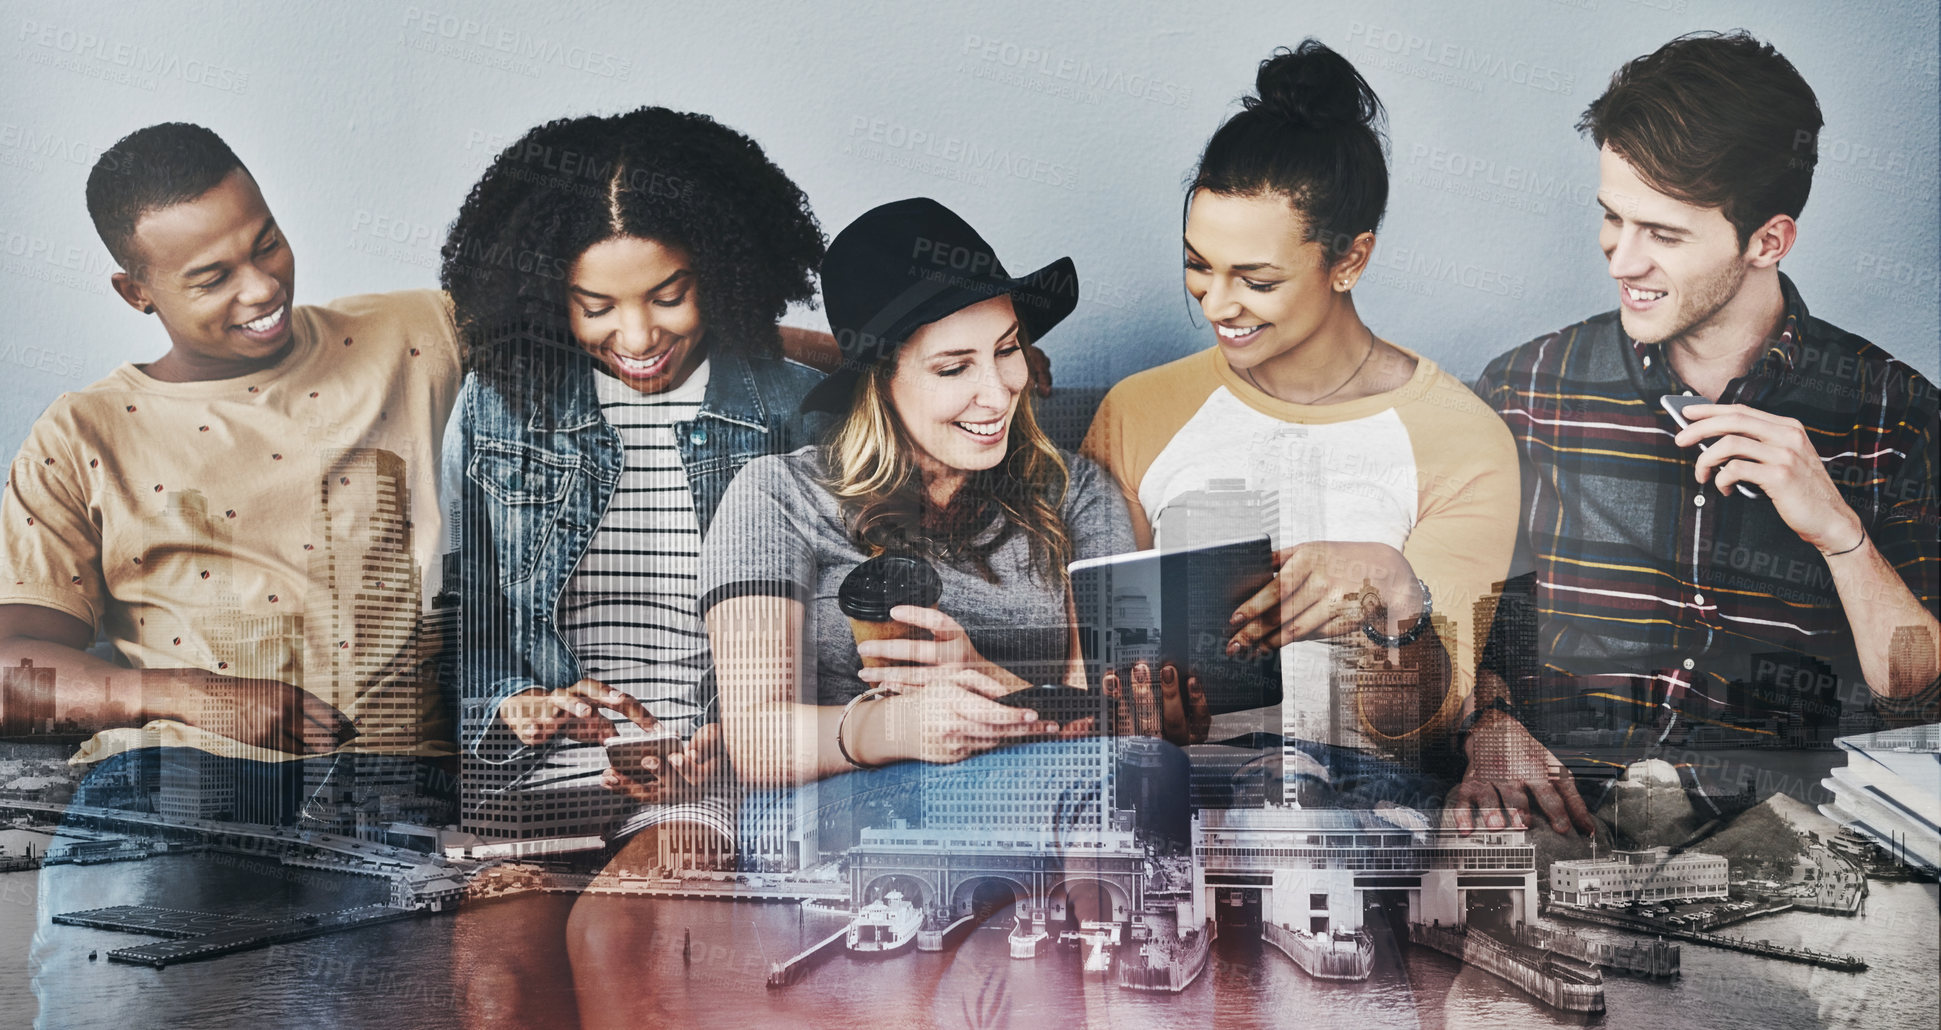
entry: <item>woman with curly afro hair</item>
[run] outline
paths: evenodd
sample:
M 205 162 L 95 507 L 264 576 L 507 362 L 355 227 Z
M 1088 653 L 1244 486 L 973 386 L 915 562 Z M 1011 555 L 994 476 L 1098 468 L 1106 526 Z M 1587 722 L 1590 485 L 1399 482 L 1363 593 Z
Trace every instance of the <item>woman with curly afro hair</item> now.
M 620 115 L 561 119 L 536 128 L 498 155 L 466 199 L 444 246 L 442 276 L 467 353 L 461 406 L 460 685 L 465 756 L 491 785 L 468 817 L 510 839 L 606 835 L 600 875 L 714 865 L 733 855 L 735 826 L 717 722 L 711 712 L 711 653 L 694 597 L 700 541 L 731 478 L 752 457 L 789 452 L 811 441 L 797 405 L 822 374 L 783 357 L 777 322 L 791 302 L 811 301 L 824 239 L 802 193 L 750 139 L 701 115 L 648 107 Z M 509 1025 L 576 1025 L 620 1010 L 596 998 L 627 987 L 614 971 L 640 959 L 587 944 L 626 931 L 627 911 L 591 892 L 579 898 L 534 894 L 521 901 L 517 947 L 486 946 L 473 984 L 476 1017 Z

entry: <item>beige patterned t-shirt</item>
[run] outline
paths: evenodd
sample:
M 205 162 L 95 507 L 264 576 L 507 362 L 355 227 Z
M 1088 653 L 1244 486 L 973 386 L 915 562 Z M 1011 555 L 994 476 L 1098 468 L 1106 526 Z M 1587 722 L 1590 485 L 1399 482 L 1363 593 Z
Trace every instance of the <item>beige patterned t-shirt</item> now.
M 39 605 L 65 612 L 93 627 L 136 668 L 198 668 L 222 675 L 271 678 L 305 688 L 344 711 L 361 730 L 350 750 L 404 754 L 450 753 L 450 727 L 426 667 L 440 641 L 430 602 L 443 541 L 436 489 L 441 436 L 459 383 L 458 348 L 446 298 L 433 290 L 348 297 L 326 305 L 293 308 L 293 349 L 277 366 L 240 378 L 190 383 L 160 382 L 129 363 L 84 390 L 63 395 L 37 420 L 14 460 L 0 513 L 0 603 Z M 164 724 L 161 739 L 247 757 L 282 757 Z M 100 757 L 132 745 L 140 731 L 113 729 L 88 742 L 83 757 Z M 198 723 L 221 736 L 221 712 Z

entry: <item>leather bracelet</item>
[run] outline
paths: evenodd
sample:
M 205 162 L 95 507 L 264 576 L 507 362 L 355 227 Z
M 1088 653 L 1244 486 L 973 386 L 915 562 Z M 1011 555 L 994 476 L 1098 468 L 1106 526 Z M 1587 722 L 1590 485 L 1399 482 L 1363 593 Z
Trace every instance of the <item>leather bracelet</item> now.
M 901 690 L 889 684 L 875 687 L 858 694 L 847 702 L 838 721 L 835 734 L 835 742 L 840 755 L 853 767 L 866 770 L 881 768 L 881 766 L 861 762 L 852 756 L 845 744 L 843 734 L 848 719 L 852 711 L 861 703 L 889 696 L 900 696 Z
M 1844 550 L 1833 552 L 1822 552 L 1824 557 L 1828 558 L 1843 555 L 1858 549 L 1863 544 L 1867 541 L 1868 537 L 1867 532 L 1863 525 L 1862 535 L 1855 544 Z
M 1431 593 L 1425 583 L 1418 579 L 1418 585 L 1422 595 L 1422 604 L 1420 614 L 1413 626 L 1401 635 L 1392 637 L 1383 634 L 1364 621 L 1362 628 L 1364 635 L 1376 645 L 1385 648 L 1403 647 L 1414 643 L 1428 629 L 1433 609 L 1433 601 Z
M 1515 719 L 1516 715 L 1513 706 L 1503 697 L 1499 695 L 1491 699 L 1489 704 L 1476 708 L 1462 720 L 1457 731 L 1458 736 L 1466 736 L 1483 716 L 1491 712 L 1500 711 Z

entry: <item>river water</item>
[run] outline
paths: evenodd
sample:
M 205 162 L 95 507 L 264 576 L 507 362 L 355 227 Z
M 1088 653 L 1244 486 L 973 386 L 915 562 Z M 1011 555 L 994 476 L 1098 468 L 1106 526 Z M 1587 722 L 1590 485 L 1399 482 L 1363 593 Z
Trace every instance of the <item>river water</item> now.
M 1574 1018 L 1546 1009 L 1486 974 L 1424 949 L 1381 948 L 1375 976 L 1361 984 L 1311 981 L 1280 953 L 1231 930 L 1217 943 L 1206 975 L 1179 996 L 1137 993 L 1081 977 L 1078 954 L 1047 946 L 1030 962 L 1009 959 L 1003 912 L 946 954 L 908 952 L 869 961 L 839 951 L 787 990 L 765 990 L 766 967 L 842 925 L 778 903 L 625 899 L 654 930 L 638 956 L 639 984 L 667 1025 L 754 1027 L 1070 1026 L 1179 1028 L 1354 1027 L 1360 1028 L 1535 1027 L 1576 1025 Z M 454 968 L 454 956 L 522 940 L 522 908 L 516 901 L 469 907 L 463 919 L 435 916 L 158 970 L 107 962 L 105 952 L 146 938 L 74 927 L 53 928 L 60 953 L 47 970 L 43 1026 L 115 1030 L 143 1027 L 382 1027 L 386 1030 L 439 1030 L 466 1025 L 468 971 Z M 1686 944 L 1681 978 L 1667 983 L 1608 977 L 1608 1020 L 1630 1025 L 1778 1030 L 1797 1027 L 1934 1028 L 1941 1017 L 1941 903 L 1934 885 L 1877 883 L 1860 918 L 1791 912 L 1742 924 L 1729 933 L 1863 956 L 1873 968 L 1851 975 Z M 203 854 L 58 870 L 81 907 L 139 903 L 255 914 L 320 911 L 383 899 L 385 883 L 375 879 L 278 867 L 260 860 Z M 35 873 L 0 874 L 0 1024 L 28 1026 L 36 1001 L 26 973 L 35 920 Z M 46 836 L 0 830 L 9 854 Z

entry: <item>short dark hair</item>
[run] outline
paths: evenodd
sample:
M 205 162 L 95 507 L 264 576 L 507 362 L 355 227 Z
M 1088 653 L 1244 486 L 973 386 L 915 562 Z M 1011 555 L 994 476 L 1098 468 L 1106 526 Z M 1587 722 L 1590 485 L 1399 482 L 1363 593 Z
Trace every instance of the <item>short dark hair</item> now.
M 147 126 L 125 136 L 100 156 L 89 173 L 85 191 L 88 212 L 101 240 L 123 269 L 140 276 L 131 245 L 138 220 L 153 211 L 191 201 L 209 192 L 234 170 L 248 170 L 224 141 L 214 132 L 196 124 L 173 122 Z
M 1760 226 L 1779 213 L 1797 219 L 1809 195 L 1823 118 L 1814 93 L 1792 64 L 1770 45 L 1739 29 L 1728 33 L 1700 32 L 1678 37 L 1652 53 L 1630 61 L 1615 73 L 1607 90 L 1586 108 L 1576 127 L 1621 156 L 1650 186 L 1683 202 L 1720 210 L 1737 232 L 1742 248 Z
M 591 245 L 627 235 L 685 248 L 693 261 L 700 311 L 713 349 L 780 356 L 777 323 L 791 302 L 812 302 L 825 241 L 803 193 L 750 138 L 703 115 L 644 106 L 622 115 L 563 118 L 534 128 L 498 155 L 464 201 L 442 250 L 441 282 L 450 295 L 471 368 L 494 358 L 498 341 L 537 336 L 569 344 L 567 278 L 573 265 Z
M 1324 241 L 1329 261 L 1344 253 L 1358 234 L 1376 230 L 1383 216 L 1390 183 L 1381 129 L 1386 112 L 1369 84 L 1346 58 L 1310 37 L 1293 49 L 1281 48 L 1259 64 L 1255 95 L 1243 98 L 1244 109 L 1226 121 L 1208 141 L 1187 196 L 1202 189 L 1225 196 L 1254 196 L 1273 192 L 1287 197 L 1307 222 L 1305 242 Z

